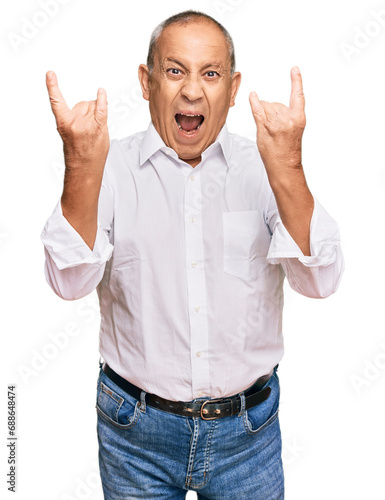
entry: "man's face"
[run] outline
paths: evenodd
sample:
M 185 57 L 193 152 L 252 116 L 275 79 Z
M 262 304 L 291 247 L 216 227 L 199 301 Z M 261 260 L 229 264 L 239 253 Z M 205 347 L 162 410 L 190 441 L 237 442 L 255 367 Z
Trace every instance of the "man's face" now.
M 241 79 L 240 73 L 230 74 L 230 61 L 228 47 L 225 37 L 217 26 L 210 21 L 201 20 L 183 24 L 175 24 L 168 27 L 161 33 L 155 53 L 153 73 L 149 75 L 147 66 L 141 65 L 138 69 L 144 98 L 149 100 L 152 121 L 157 131 L 167 146 L 175 150 L 179 157 L 194 167 L 200 162 L 202 152 L 213 143 L 226 120 L 229 108 L 234 105 L 234 101 Z

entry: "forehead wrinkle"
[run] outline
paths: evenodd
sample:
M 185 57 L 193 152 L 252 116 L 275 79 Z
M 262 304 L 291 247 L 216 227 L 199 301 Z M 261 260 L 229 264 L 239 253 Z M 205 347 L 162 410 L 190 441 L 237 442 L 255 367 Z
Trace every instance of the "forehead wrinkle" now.
M 211 52 L 209 59 L 217 61 L 222 58 L 226 58 L 226 63 L 229 62 L 229 56 L 226 44 L 201 43 L 201 40 L 196 40 L 197 43 L 191 42 L 191 38 L 188 42 L 183 40 L 178 41 L 172 40 L 168 40 L 162 37 L 157 46 L 157 56 L 162 59 L 172 58 L 181 61 L 189 52 L 195 54 L 200 51 L 207 50 Z
M 207 43 L 200 43 L 198 40 L 197 43 L 191 43 L 191 41 L 188 43 L 183 41 L 178 43 L 176 42 L 172 43 L 167 49 L 168 52 L 175 53 L 185 54 L 192 51 L 195 55 L 195 50 L 206 50 L 211 52 L 214 54 L 213 57 L 218 58 L 218 53 L 224 53 L 226 58 L 228 58 L 227 50 L 223 51 L 224 47 L 221 45 L 215 45 Z M 163 47 L 163 51 L 165 50 Z

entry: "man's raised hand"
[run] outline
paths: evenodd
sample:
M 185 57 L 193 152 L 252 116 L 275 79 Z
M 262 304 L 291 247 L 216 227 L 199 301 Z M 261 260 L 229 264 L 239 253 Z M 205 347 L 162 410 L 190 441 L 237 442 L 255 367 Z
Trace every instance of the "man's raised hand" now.
M 93 249 L 97 231 L 97 221 L 98 201 L 103 177 L 103 173 L 110 145 L 107 123 L 107 100 L 106 93 L 103 89 L 99 89 L 96 101 L 80 102 L 70 109 L 66 103 L 60 91 L 55 73 L 49 70 L 46 75 L 46 83 L 53 113 L 55 117 L 58 131 L 63 141 L 63 145 L 65 164 L 65 173 L 63 193 L 61 199 L 61 206 L 63 215 L 83 239 L 88 246 Z
M 84 173 L 93 174 L 100 174 L 104 167 L 109 148 L 109 137 L 107 123 L 107 97 L 104 89 L 99 89 L 96 100 L 79 102 L 71 110 L 66 103 L 59 88 L 56 75 L 52 70 L 46 73 L 46 82 L 52 110 L 55 117 L 58 131 L 63 141 L 65 158 L 66 168 L 71 169 L 75 168 L 84 169 Z
M 302 136 L 306 124 L 305 107 L 305 100 L 303 91 L 302 78 L 298 68 L 294 67 L 291 71 L 291 91 L 289 108 L 280 103 L 260 101 L 255 91 L 251 93 L 249 98 L 254 119 L 257 126 L 257 145 L 270 180 L 274 181 L 276 177 L 290 175 L 290 169 L 302 168 Z

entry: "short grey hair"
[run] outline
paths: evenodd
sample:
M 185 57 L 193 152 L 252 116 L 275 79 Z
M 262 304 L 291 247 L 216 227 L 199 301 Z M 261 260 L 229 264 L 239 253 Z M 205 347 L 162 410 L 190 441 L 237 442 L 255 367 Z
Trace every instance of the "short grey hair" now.
M 147 65 L 151 74 L 154 67 L 154 55 L 158 40 L 164 29 L 171 25 L 187 23 L 201 19 L 204 19 L 213 23 L 220 29 L 226 40 L 229 52 L 231 76 L 234 74 L 235 68 L 235 53 L 233 40 L 226 28 L 212 17 L 202 12 L 191 10 L 187 10 L 169 17 L 158 25 L 154 30 L 151 36 L 147 59 Z

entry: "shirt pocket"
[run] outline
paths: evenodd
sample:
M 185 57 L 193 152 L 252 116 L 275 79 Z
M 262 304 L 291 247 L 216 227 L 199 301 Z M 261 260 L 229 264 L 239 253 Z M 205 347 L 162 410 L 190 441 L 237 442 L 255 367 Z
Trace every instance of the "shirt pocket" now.
M 223 226 L 224 248 L 223 257 L 224 272 L 241 278 L 248 281 L 255 280 L 269 264 L 266 259 L 270 243 L 270 234 L 264 221 L 263 212 L 258 210 L 247 210 L 245 211 L 223 212 Z

